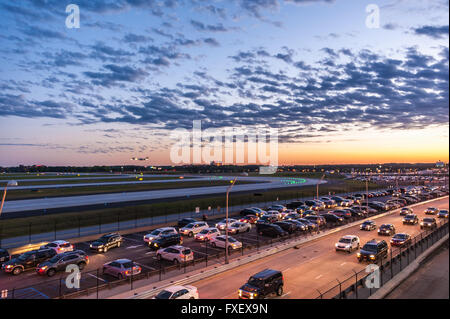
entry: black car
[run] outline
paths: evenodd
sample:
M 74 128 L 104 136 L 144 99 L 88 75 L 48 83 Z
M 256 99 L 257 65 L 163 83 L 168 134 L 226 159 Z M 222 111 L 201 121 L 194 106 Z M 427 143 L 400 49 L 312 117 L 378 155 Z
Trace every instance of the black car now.
M 365 221 L 360 225 L 360 229 L 362 230 L 365 230 L 370 231 L 376 229 L 376 223 L 374 221 L 368 220 L 369 221 Z
M 249 278 L 248 282 L 239 289 L 239 299 L 262 299 L 274 293 L 280 297 L 283 293 L 283 289 L 284 283 L 283 276 L 281 271 L 269 269 L 265 269 Z
M 187 225 L 191 223 L 195 223 L 199 221 L 193 218 L 184 218 L 180 220 L 179 220 L 177 224 L 178 227 L 181 228 L 182 228 Z
M 156 239 L 148 243 L 150 248 L 153 250 L 157 250 L 161 248 L 165 248 L 174 245 L 181 245 L 183 242 L 182 238 L 180 234 L 168 234 L 166 235 L 162 235 L 160 236 Z
M 312 222 L 307 219 L 303 218 L 299 218 L 301 219 L 298 219 L 298 221 L 304 224 L 308 227 L 308 230 L 315 230 L 317 228 L 317 224 Z
M 433 229 L 437 227 L 436 219 L 434 218 L 424 218 L 420 224 L 420 228 L 423 229 L 427 228 L 429 229 Z
M 246 208 L 240 211 L 240 213 L 241 216 L 253 215 L 258 216 L 258 212 L 255 210 L 251 208 Z
M 294 201 L 289 203 L 285 206 L 289 209 L 296 209 L 301 206 L 306 204 L 302 201 Z
M 337 216 L 331 213 L 326 213 L 321 215 L 325 219 L 327 223 L 343 223 L 345 218 Z
M 264 215 L 263 216 L 259 218 L 260 219 L 256 222 L 257 226 L 259 224 L 270 223 L 268 224 L 278 221 L 278 218 L 274 216 Z
M 369 207 L 374 209 L 378 211 L 379 212 L 387 210 L 386 204 L 379 202 L 369 202 L 368 205 Z
M 286 220 L 285 222 L 293 224 L 296 226 L 296 231 L 307 231 L 309 229 L 308 225 L 305 224 L 297 220 L 293 219 L 294 220 Z
M 0 249 L 0 265 L 1 265 L 5 262 L 9 261 L 10 260 L 10 256 L 9 252 L 5 249 Z
M 49 248 L 34 250 L 26 252 L 22 254 L 16 258 L 14 258 L 7 262 L 3 264 L 2 269 L 7 273 L 11 273 L 14 275 L 18 275 L 24 271 L 28 270 L 33 269 L 39 264 L 47 260 L 48 260 L 56 255 L 56 250 Z
M 419 223 L 419 220 L 417 215 L 415 214 L 409 214 L 405 216 L 403 220 L 403 224 L 410 224 L 414 225 Z
M 282 229 L 290 234 L 295 232 L 297 230 L 297 226 L 291 223 L 286 222 L 282 221 L 279 221 L 272 224 L 277 225 L 281 227 Z
M 36 268 L 36 272 L 40 275 L 46 275 L 50 277 L 54 275 L 59 271 L 65 271 L 68 265 L 77 265 L 81 271 L 89 263 L 89 259 L 85 252 L 81 250 L 74 250 L 76 251 L 67 252 L 59 254 L 55 256 L 49 260 L 39 264 Z
M 90 249 L 99 252 L 104 252 L 106 253 L 110 248 L 119 247 L 120 247 L 123 241 L 123 240 L 122 236 L 116 233 L 110 233 L 112 234 L 108 234 L 101 236 L 101 237 L 90 244 Z
M 357 253 L 357 258 L 359 262 L 364 261 L 377 262 L 383 258 L 387 257 L 388 255 L 388 245 L 385 240 L 376 240 L 374 239 L 368 242 L 361 248 L 359 253 Z
M 259 234 L 260 235 L 271 237 L 278 237 L 287 236 L 288 233 L 285 231 L 279 226 L 274 224 L 262 223 L 256 223 L 258 235 Z
M 387 235 L 391 236 L 395 234 L 396 233 L 395 226 L 392 224 L 382 224 L 379 228 L 378 230 L 378 234 L 381 235 Z

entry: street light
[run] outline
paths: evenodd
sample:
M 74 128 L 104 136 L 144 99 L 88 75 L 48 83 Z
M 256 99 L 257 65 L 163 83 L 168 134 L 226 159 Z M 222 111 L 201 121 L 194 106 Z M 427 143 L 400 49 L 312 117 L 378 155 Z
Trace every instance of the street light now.
M 10 187 L 18 186 L 18 183 L 19 182 L 11 180 L 13 181 L 9 181 L 5 187 L 3 196 L 0 208 L 0 218 L 1 216 L 5 199 L 6 198 L 7 188 Z
M 226 222 L 225 235 L 226 239 L 225 252 L 225 264 L 227 264 L 229 263 L 228 256 L 228 203 L 229 193 L 234 185 L 237 179 L 237 177 L 235 177 L 231 184 L 228 188 L 226 192 Z

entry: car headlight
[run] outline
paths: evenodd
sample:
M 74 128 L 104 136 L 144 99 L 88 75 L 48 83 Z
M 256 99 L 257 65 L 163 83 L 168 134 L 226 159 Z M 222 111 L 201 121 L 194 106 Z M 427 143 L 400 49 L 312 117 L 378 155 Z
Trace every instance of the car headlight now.
M 240 288 L 238 292 L 239 296 L 242 296 L 242 290 Z
M 48 268 L 48 266 L 44 266 L 39 269 L 44 270 Z
M 369 255 L 370 259 L 375 259 L 375 255 L 370 255 L 370 257 Z
M 358 258 L 361 257 L 361 253 L 358 253 L 356 254 Z
M 420 225 L 424 226 L 424 223 L 422 222 L 421 221 Z

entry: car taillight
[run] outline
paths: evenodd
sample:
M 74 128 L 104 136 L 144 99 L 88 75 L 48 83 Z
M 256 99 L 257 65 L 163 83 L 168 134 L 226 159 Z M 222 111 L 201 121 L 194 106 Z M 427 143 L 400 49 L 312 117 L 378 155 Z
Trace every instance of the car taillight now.
M 89 258 L 86 254 L 85 259 L 85 260 L 89 260 Z

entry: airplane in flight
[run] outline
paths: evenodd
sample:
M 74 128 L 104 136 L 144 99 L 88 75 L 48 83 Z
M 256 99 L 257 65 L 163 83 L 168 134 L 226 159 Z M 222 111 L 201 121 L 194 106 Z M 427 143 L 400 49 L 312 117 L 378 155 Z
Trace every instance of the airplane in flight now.
M 142 158 L 132 157 L 131 160 L 138 161 L 145 161 L 149 160 L 149 157 Z

